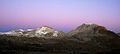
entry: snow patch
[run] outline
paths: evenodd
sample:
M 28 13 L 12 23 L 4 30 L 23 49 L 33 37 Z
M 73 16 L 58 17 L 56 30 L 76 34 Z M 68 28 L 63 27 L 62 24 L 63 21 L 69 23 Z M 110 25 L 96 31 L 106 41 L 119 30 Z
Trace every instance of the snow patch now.
M 53 34 L 53 36 L 57 37 L 58 35 L 58 31 L 55 31 Z
M 48 32 L 53 32 L 54 30 L 50 28 L 46 27 L 41 27 L 43 28 L 38 28 L 36 32 L 36 33 L 41 34 L 39 35 L 50 33 Z
M 27 29 L 27 31 L 32 31 L 34 29 Z

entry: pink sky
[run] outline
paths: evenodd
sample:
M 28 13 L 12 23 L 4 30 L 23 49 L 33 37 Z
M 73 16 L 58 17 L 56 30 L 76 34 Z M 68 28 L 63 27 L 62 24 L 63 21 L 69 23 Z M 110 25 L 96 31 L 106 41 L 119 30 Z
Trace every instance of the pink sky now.
M 10 30 L 24 28 L 22 29 L 35 28 L 40 27 L 44 25 L 46 25 L 54 28 L 60 30 L 65 31 L 69 31 L 76 28 L 78 26 L 84 23 L 93 23 L 104 26 L 110 30 L 111 30 L 115 32 L 120 32 L 120 1 L 118 0 L 33 0 L 35 1 L 31 0 L 0 0 L 0 31 L 8 31 Z

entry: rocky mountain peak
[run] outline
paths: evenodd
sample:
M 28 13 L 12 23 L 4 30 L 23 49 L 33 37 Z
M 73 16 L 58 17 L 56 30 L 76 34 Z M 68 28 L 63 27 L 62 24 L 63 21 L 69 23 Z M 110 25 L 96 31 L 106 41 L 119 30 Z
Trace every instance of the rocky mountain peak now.
M 36 33 L 43 34 L 45 34 L 56 31 L 50 27 L 46 26 L 42 26 L 44 27 L 38 28 L 36 29 Z
M 78 30 L 82 32 L 83 31 L 94 30 L 94 31 L 97 30 L 95 31 L 100 30 L 107 30 L 105 27 L 97 25 L 98 24 L 82 24 L 82 25 L 76 28 L 76 30 Z
M 114 32 L 112 32 L 108 30 L 104 27 L 96 24 L 82 24 L 82 25 L 77 27 L 76 29 L 71 31 L 72 32 L 67 33 L 71 36 L 72 36 L 77 34 L 78 36 L 78 34 L 82 36 L 100 36 L 111 35 L 115 35 Z
M 105 27 L 97 25 L 98 24 L 82 24 L 82 25 L 77 27 L 75 30 L 71 31 L 73 33 L 77 33 L 81 32 L 90 33 L 88 32 L 93 33 L 94 33 L 102 31 L 107 31 L 107 29 Z

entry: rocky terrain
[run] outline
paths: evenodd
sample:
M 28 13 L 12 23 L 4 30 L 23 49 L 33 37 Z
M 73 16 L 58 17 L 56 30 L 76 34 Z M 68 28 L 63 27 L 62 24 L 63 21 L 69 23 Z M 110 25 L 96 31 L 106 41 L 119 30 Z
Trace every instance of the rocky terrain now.
M 119 35 L 120 37 L 120 33 L 116 33 Z
M 63 31 L 58 31 L 50 27 L 46 26 L 41 27 L 36 29 L 32 29 L 22 30 L 22 29 L 10 31 L 8 32 L 1 32 L 0 35 L 0 53 L 5 54 L 5 53 L 12 54 L 110 54 L 114 53 L 115 54 L 120 53 L 120 36 L 119 36 L 113 32 L 106 29 L 105 27 L 94 24 L 81 24 L 83 25 L 79 26 L 75 29 L 67 33 L 61 32 Z

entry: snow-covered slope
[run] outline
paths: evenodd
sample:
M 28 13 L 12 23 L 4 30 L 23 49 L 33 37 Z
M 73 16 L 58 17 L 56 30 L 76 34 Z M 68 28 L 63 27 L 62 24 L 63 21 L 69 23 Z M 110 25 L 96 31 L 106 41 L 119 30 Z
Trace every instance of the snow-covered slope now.
M 60 32 L 52 28 L 47 26 L 44 26 L 36 29 L 32 29 L 22 30 L 24 29 L 15 30 L 7 32 L 1 32 L 0 34 L 3 35 L 17 36 L 21 36 L 30 37 L 53 37 L 62 36 L 60 34 L 63 32 Z

